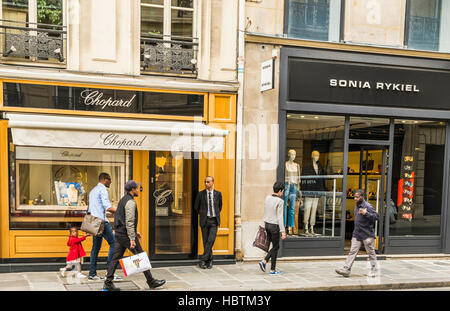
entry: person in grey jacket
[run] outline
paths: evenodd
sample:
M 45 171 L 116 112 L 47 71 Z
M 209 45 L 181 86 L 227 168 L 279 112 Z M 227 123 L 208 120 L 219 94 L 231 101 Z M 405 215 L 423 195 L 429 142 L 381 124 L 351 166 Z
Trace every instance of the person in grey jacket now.
M 375 221 L 379 220 L 379 214 L 374 209 L 371 204 L 364 200 L 365 196 L 364 190 L 355 190 L 354 199 L 356 203 L 354 212 L 355 218 L 350 251 L 343 268 L 336 269 L 335 272 L 347 278 L 350 274 L 351 268 L 361 246 L 363 243 L 369 257 L 371 265 L 371 269 L 366 276 L 375 277 L 377 272 L 377 262 L 375 248 L 375 240 L 376 236 L 374 231 Z
M 275 275 L 282 274 L 282 272 L 276 269 L 277 254 L 279 249 L 280 237 L 284 240 L 286 237 L 283 214 L 284 210 L 284 201 L 282 198 L 284 191 L 286 185 L 282 182 L 276 182 L 273 186 L 274 193 L 271 195 L 266 197 L 264 205 L 264 215 L 263 219 L 265 223 L 265 228 L 268 238 L 272 243 L 272 247 L 265 258 L 258 263 L 262 271 L 265 272 L 267 262 L 271 259 L 271 269 L 269 273 L 271 275 Z
M 127 192 L 121 199 L 118 204 L 114 220 L 115 234 L 116 242 L 113 257 L 107 273 L 103 288 L 104 291 L 116 291 L 121 290 L 113 285 L 113 281 L 116 268 L 126 249 L 129 249 L 134 255 L 143 252 L 139 239 L 141 239 L 141 234 L 137 231 L 138 215 L 137 205 L 133 197 L 138 197 L 140 183 L 136 183 L 133 179 L 126 183 L 125 188 Z M 150 288 L 155 288 L 161 286 L 165 283 L 165 280 L 158 280 L 153 277 L 149 270 L 143 272 Z

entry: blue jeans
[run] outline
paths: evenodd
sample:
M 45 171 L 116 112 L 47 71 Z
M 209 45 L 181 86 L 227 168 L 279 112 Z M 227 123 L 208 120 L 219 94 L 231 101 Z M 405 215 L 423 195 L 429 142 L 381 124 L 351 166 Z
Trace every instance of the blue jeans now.
M 284 197 L 285 195 L 284 204 L 284 223 L 285 227 L 294 227 L 295 207 L 296 200 L 297 184 L 289 184 L 287 181 L 285 184 L 285 188 Z M 287 207 L 288 201 L 289 203 L 289 210 Z M 287 222 L 286 221 L 286 217 L 287 219 L 288 217 Z
M 91 250 L 90 259 L 90 267 L 89 276 L 94 276 L 97 274 L 96 270 L 97 266 L 98 254 L 100 250 L 102 243 L 104 237 L 110 246 L 108 254 L 106 269 L 107 271 L 114 252 L 114 248 L 115 238 L 112 227 L 109 222 L 105 222 L 105 225 L 102 237 L 93 237 L 93 245 Z

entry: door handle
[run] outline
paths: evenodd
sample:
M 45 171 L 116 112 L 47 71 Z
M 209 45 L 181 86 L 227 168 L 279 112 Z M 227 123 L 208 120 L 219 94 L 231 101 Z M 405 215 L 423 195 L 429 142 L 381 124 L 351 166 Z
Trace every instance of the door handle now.
M 151 177 L 151 182 L 153 185 L 154 181 L 154 177 Z

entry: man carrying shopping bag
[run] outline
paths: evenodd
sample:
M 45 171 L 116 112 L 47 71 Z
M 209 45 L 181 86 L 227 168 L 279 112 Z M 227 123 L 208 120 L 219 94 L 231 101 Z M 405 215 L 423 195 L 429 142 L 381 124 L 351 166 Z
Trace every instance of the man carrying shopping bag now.
M 140 233 L 137 232 L 138 214 L 136 202 L 133 199 L 139 195 L 139 189 L 140 183 L 136 183 L 133 179 L 126 183 L 125 187 L 126 193 L 123 198 L 119 201 L 114 220 L 116 242 L 113 257 L 107 273 L 106 279 L 104 283 L 103 290 L 108 291 L 117 291 L 121 289 L 115 287 L 113 281 L 116 268 L 126 249 L 128 249 L 134 254 L 142 253 L 143 251 L 139 241 L 141 237 Z M 165 280 L 158 280 L 154 278 L 149 270 L 143 271 L 150 288 L 154 288 L 159 287 L 165 284 Z

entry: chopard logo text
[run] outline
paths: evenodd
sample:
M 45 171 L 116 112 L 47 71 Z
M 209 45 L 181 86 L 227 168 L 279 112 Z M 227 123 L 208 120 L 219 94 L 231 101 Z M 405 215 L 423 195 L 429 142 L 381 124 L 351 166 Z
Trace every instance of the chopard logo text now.
M 87 90 L 83 90 L 80 95 L 84 100 L 84 104 L 88 106 L 92 105 L 93 106 L 100 106 L 102 111 L 107 107 L 119 107 L 128 108 L 132 105 L 136 95 L 133 95 L 129 100 L 117 99 L 114 100 L 112 97 L 107 98 L 103 98 L 104 93 L 95 90 L 93 91 Z
M 102 140 L 104 145 L 107 146 L 114 146 L 118 149 L 122 149 L 124 147 L 137 146 L 141 147 L 146 139 L 148 138 L 144 135 L 142 139 L 130 139 L 122 137 L 118 134 L 112 133 L 107 133 L 105 134 L 101 134 L 100 137 Z

